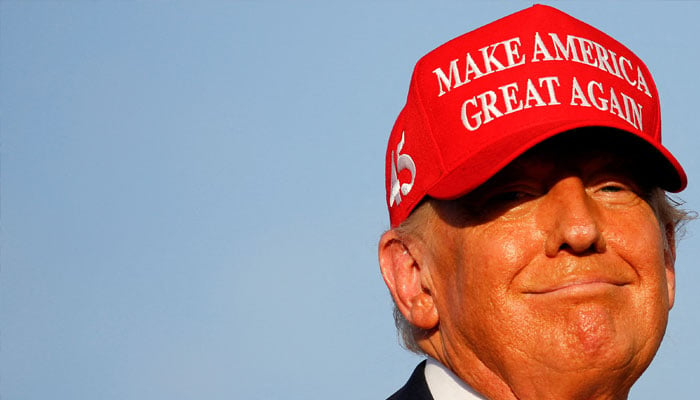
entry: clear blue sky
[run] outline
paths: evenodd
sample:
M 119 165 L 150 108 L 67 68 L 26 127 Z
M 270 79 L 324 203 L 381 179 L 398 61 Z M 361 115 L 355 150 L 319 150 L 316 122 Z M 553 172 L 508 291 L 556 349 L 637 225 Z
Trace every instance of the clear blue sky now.
M 1 156 L 0 395 L 4 399 L 382 399 L 401 386 L 419 359 L 398 347 L 391 316 L 391 303 L 376 266 L 376 240 L 389 223 L 384 203 L 383 166 L 385 143 L 396 116 L 404 102 L 413 65 L 419 57 L 446 40 L 531 4 L 520 1 L 357 2 L 191 1 L 5 1 L 0 1 L 0 152 Z M 698 149 L 700 93 L 699 1 L 557 2 L 558 7 L 614 36 L 640 55 L 655 76 L 661 96 L 665 142 L 685 167 L 691 184 L 681 196 L 692 209 L 700 209 Z M 698 226 L 691 224 L 677 260 L 678 292 L 667 335 L 658 357 L 633 391 L 631 399 L 696 399 L 700 352 L 700 286 Z

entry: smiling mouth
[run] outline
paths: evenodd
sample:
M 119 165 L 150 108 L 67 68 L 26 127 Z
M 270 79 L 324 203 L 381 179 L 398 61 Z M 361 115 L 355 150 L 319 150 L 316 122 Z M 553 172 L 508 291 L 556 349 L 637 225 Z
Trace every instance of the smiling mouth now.
M 601 279 L 587 279 L 583 280 L 576 280 L 542 288 L 538 288 L 523 292 L 526 294 L 534 295 L 555 294 L 568 294 L 572 295 L 579 294 L 592 294 L 598 292 L 606 291 L 627 285 L 627 282 L 619 282 Z

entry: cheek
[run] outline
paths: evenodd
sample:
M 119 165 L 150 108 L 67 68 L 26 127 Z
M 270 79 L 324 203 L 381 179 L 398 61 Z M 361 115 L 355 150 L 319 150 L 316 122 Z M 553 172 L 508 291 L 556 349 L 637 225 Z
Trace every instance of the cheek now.
M 531 245 L 526 247 L 522 245 L 522 241 L 509 234 L 497 243 L 496 249 L 493 250 L 500 253 L 502 262 L 508 266 L 514 266 L 516 267 L 524 264 L 528 254 L 534 250 L 534 246 Z
M 504 296 L 515 276 L 543 251 L 543 241 L 541 233 L 531 224 L 526 224 L 522 222 L 518 224 L 496 224 L 476 227 L 466 239 L 462 248 L 460 258 L 463 266 L 458 271 L 458 279 L 469 283 L 481 298 L 491 298 Z
M 542 253 L 544 248 L 544 239 L 541 231 L 534 224 L 523 221 L 518 223 L 510 223 L 494 225 L 489 226 L 481 232 L 479 240 L 483 244 L 483 248 L 481 252 L 482 257 L 487 258 L 491 266 L 496 268 L 501 274 L 510 275 L 515 273 L 526 265 L 536 257 L 538 253 Z
M 637 301 L 648 304 L 649 310 L 656 306 L 667 309 L 668 292 L 665 250 L 665 240 L 660 227 L 650 210 L 647 214 L 638 214 L 629 218 L 623 222 L 609 226 L 613 227 L 605 234 L 609 249 L 626 262 L 634 270 L 639 280 L 638 285 L 640 289 L 636 291 Z
M 613 224 L 608 224 L 609 228 L 604 234 L 610 250 L 614 251 L 634 268 L 643 279 L 648 274 L 657 275 L 665 271 L 664 252 L 665 242 L 659 225 L 653 215 L 638 214 L 629 216 L 624 221 Z
M 447 341 L 474 343 L 485 343 L 498 347 L 510 341 L 509 337 L 514 335 L 512 327 L 521 325 L 516 320 L 524 318 L 523 310 L 518 309 L 518 303 L 513 301 L 513 282 L 518 273 L 529 265 L 543 250 L 541 234 L 529 224 L 514 224 L 484 225 L 473 227 L 467 232 L 453 232 L 447 236 L 451 238 L 449 250 L 442 255 L 451 254 L 452 276 L 445 276 L 440 314 L 441 331 Z

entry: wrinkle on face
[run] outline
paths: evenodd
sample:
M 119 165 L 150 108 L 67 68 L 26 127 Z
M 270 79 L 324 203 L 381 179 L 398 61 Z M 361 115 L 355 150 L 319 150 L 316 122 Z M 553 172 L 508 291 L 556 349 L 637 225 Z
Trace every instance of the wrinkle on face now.
M 460 199 L 433 201 L 429 236 L 430 262 L 434 300 L 440 317 L 439 334 L 442 352 L 436 356 L 468 382 L 488 376 L 517 392 L 527 393 L 532 383 L 552 379 L 552 393 L 568 381 L 573 385 L 590 374 L 591 379 L 616 379 L 619 385 L 630 385 L 649 364 L 663 336 L 669 307 L 663 234 L 645 196 L 649 183 L 627 172 L 644 170 L 636 162 L 604 150 L 587 153 L 585 148 L 562 142 L 554 149 L 550 146 L 536 149 L 521 157 L 486 184 Z

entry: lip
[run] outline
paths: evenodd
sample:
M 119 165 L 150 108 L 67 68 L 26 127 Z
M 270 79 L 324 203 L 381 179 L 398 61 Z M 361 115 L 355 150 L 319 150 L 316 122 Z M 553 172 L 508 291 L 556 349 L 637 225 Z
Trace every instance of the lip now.
M 583 278 L 575 279 L 551 285 L 547 285 L 527 290 L 523 293 L 534 295 L 539 295 L 559 293 L 564 294 L 566 293 L 571 294 L 581 293 L 581 294 L 612 289 L 616 287 L 623 287 L 629 283 L 612 279 L 590 277 L 588 278 Z

